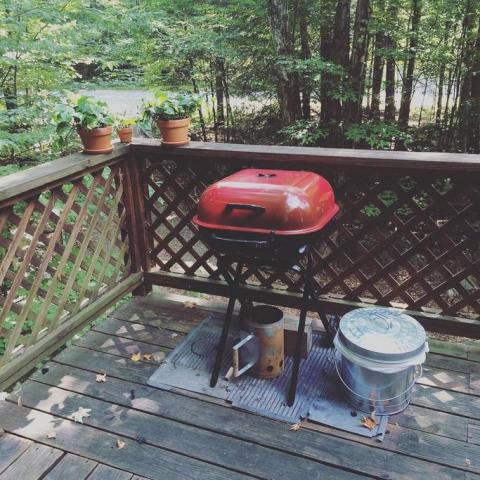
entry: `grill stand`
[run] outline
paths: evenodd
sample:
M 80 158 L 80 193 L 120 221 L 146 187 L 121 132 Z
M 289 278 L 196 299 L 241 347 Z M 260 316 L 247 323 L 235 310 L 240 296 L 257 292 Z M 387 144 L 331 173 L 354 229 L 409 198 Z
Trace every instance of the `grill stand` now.
M 240 284 L 242 270 L 245 265 L 250 264 L 257 266 L 280 268 L 284 270 L 293 270 L 302 276 L 304 283 L 302 309 L 301 307 L 292 369 L 292 374 L 287 401 L 288 406 L 292 406 L 295 400 L 301 357 L 301 344 L 304 333 L 308 306 L 308 300 L 313 298 L 314 291 L 312 279 L 312 266 L 313 260 L 310 250 L 307 245 L 304 250 L 300 249 L 300 258 L 307 255 L 307 264 L 306 268 L 299 262 L 293 263 L 274 259 L 268 260 L 260 258 L 247 258 L 233 254 L 219 254 L 218 261 L 219 272 L 225 279 L 230 287 L 230 295 L 221 335 L 217 350 L 214 367 L 209 385 L 213 389 L 217 383 L 226 347 L 227 340 L 233 316 L 234 307 L 237 300 L 241 301 L 240 318 L 249 303 L 247 299 L 238 298 L 238 288 Z M 332 325 L 323 313 L 324 312 L 317 311 L 331 342 L 334 335 Z M 228 265 L 238 263 L 233 277 L 228 271 Z

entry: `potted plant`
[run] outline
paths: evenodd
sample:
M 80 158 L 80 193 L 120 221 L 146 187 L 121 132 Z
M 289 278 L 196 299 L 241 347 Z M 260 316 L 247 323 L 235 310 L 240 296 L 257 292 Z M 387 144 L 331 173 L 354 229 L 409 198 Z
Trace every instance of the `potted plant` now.
M 117 123 L 116 128 L 117 133 L 122 144 L 123 143 L 131 143 L 132 139 L 133 131 L 133 127 L 137 122 L 137 118 L 133 117 L 128 118 L 124 118 L 118 119 Z
M 57 125 L 57 132 L 63 142 L 75 129 L 82 140 L 84 153 L 95 154 L 108 153 L 113 150 L 111 139 L 113 128 L 114 120 L 113 116 L 109 113 L 106 103 L 87 96 L 80 96 L 76 97 L 71 97 L 64 103 L 57 106 L 54 118 Z
M 148 103 L 144 105 L 143 119 L 147 121 L 155 121 L 161 133 L 163 145 L 172 147 L 186 144 L 189 142 L 188 131 L 191 116 L 200 106 L 201 102 L 199 96 L 195 94 L 185 93 L 170 93 L 158 95 L 154 101 Z

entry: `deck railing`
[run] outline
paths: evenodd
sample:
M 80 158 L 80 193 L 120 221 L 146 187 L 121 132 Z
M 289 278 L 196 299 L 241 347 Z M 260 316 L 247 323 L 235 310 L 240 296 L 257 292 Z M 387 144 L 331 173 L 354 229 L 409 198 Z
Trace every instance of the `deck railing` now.
M 139 256 L 132 247 L 135 228 L 133 189 L 134 175 L 129 175 L 130 165 L 127 148 L 118 146 L 112 154 L 89 157 L 78 154 L 5 177 L 0 180 L 0 389 L 18 379 L 42 358 L 61 346 L 69 337 L 110 305 L 141 284 Z
M 290 169 L 306 169 L 320 173 L 331 182 L 342 212 L 334 227 L 315 249 L 315 281 L 319 294 L 314 306 L 328 313 L 341 313 L 353 308 L 372 304 L 397 307 L 409 310 L 430 330 L 479 337 L 480 333 L 480 161 L 479 155 L 377 151 L 197 143 L 174 150 L 161 148 L 158 141 L 144 140 L 132 145 L 132 155 L 139 164 L 144 187 L 150 269 L 144 277 L 147 283 L 225 295 L 228 291 L 226 284 L 219 279 L 215 255 L 200 239 L 192 220 L 199 195 L 211 183 L 241 168 L 262 167 Z M 242 277 L 250 287 L 249 294 L 258 300 L 292 306 L 300 305 L 300 279 L 290 275 L 245 269 Z
M 310 307 L 334 315 L 353 308 L 374 304 L 405 308 L 430 330 L 480 338 L 480 157 L 474 155 L 394 152 L 196 143 L 177 149 L 163 149 L 158 141 L 137 139 L 130 147 L 118 145 L 111 154 L 96 156 L 74 155 L 0 179 L 0 390 L 17 379 L 128 292 L 145 293 L 154 284 L 227 296 L 229 287 L 219 277 L 214 253 L 201 241 L 192 220 L 198 198 L 206 186 L 234 171 L 251 166 L 313 170 L 330 180 L 343 211 L 337 222 L 315 249 L 315 281 L 319 294 Z M 301 305 L 300 279 L 280 272 L 245 270 L 243 275 L 248 293 L 254 300 L 294 307 Z

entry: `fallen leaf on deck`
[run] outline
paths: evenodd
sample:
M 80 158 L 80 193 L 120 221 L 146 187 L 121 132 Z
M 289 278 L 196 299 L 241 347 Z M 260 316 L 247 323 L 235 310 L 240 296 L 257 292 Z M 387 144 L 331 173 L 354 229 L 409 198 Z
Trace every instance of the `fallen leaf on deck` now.
M 191 301 L 187 301 L 184 303 L 184 307 L 190 309 L 194 308 L 198 305 L 195 302 Z
M 46 434 L 46 438 L 49 439 L 56 439 L 57 437 L 57 433 L 55 432 L 50 432 Z
M 133 362 L 139 362 L 142 358 L 142 354 L 139 352 L 135 352 L 137 353 L 133 353 L 130 358 Z
M 171 336 L 171 338 L 175 338 L 179 335 L 176 333 L 172 333 Z
M 361 423 L 363 427 L 370 429 L 368 430 L 373 430 L 377 425 L 377 424 L 376 420 L 370 417 L 365 417 L 364 415 L 361 419 Z
M 116 441 L 116 445 L 117 449 L 122 449 L 126 446 L 125 442 L 120 439 L 117 439 Z
M 6 392 L 0 392 L 0 401 L 5 401 L 7 398 L 9 394 Z
M 91 409 L 88 409 L 83 407 L 79 407 L 79 409 L 68 417 L 69 418 L 73 420 L 74 422 L 83 424 L 83 419 L 90 416 Z
M 302 421 L 301 421 L 294 424 L 292 424 L 289 426 L 289 430 L 292 431 L 297 431 L 302 427 L 304 422 Z
M 101 383 L 106 382 L 107 377 L 105 372 L 101 374 L 97 374 L 96 377 L 96 382 Z
M 144 361 L 145 360 L 151 361 L 153 358 L 153 354 L 144 354 L 143 357 Z
M 165 353 L 163 352 L 158 352 L 153 355 L 153 360 L 157 362 L 160 362 L 165 359 Z

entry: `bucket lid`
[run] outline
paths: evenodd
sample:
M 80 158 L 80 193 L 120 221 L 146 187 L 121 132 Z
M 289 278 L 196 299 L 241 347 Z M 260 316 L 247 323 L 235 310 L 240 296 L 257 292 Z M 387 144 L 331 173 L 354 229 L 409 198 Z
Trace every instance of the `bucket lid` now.
M 403 361 L 427 351 L 425 330 L 415 319 L 393 308 L 375 307 L 369 307 L 353 310 L 344 315 L 339 325 L 338 338 L 346 349 L 373 361 L 398 362 Z

